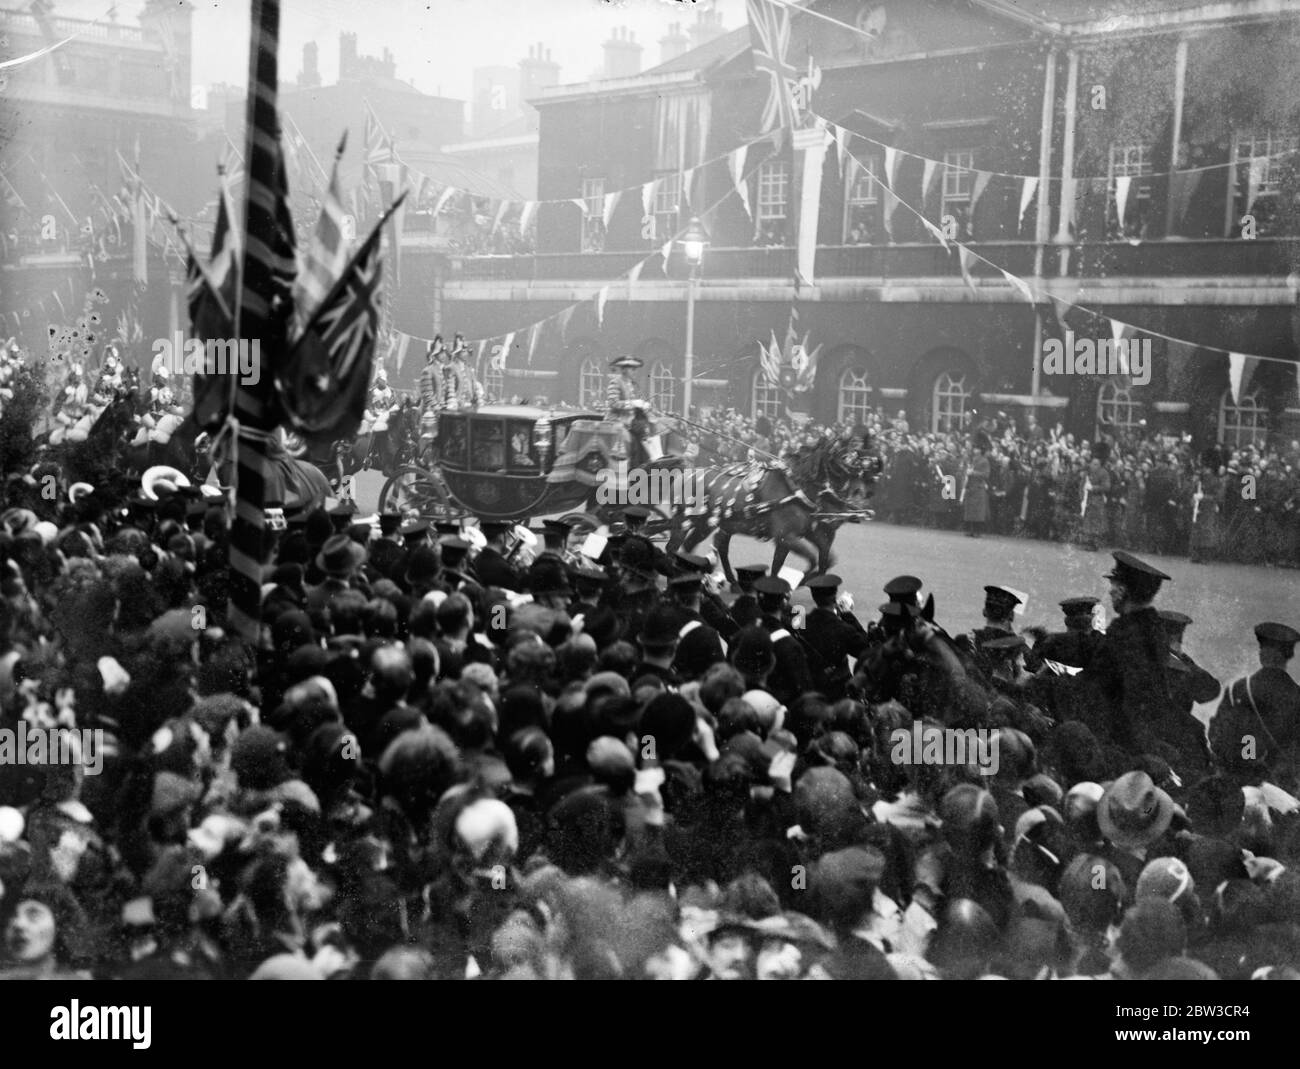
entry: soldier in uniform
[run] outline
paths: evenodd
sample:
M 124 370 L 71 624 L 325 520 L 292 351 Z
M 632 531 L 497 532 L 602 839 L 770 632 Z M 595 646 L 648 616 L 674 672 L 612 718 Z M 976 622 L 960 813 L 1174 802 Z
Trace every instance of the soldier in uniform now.
M 1224 475 L 1224 459 L 1219 448 L 1210 448 L 1201 455 L 1201 467 L 1196 479 L 1191 502 L 1192 519 L 1189 557 L 1192 563 L 1201 563 L 1218 553 L 1220 530 L 1220 515 L 1226 494 L 1226 481 Z
M 551 557 L 559 561 L 566 569 L 577 563 L 578 557 L 569 547 L 568 539 L 573 525 L 559 519 L 550 519 L 543 521 L 542 527 L 533 529 L 543 543 L 543 549 L 538 553 L 537 558 Z
M 610 363 L 615 372 L 609 376 L 606 389 L 607 409 L 607 418 L 616 418 L 631 411 L 630 402 L 638 400 L 638 392 L 632 373 L 644 365 L 640 359 L 630 356 L 621 356 Z
M 739 589 L 739 595 L 732 601 L 729 612 L 738 629 L 750 626 L 758 621 L 758 604 L 753 588 L 756 581 L 767 574 L 768 570 L 765 565 L 746 565 L 735 569 L 736 585 Z
M 426 353 L 426 363 L 420 372 L 419 385 L 421 415 L 420 420 L 420 441 L 422 453 L 431 452 L 437 437 L 439 416 L 444 404 L 444 374 L 448 356 L 440 333 L 431 342 Z
M 783 704 L 790 706 L 804 692 L 814 689 L 806 655 L 802 645 L 790 630 L 785 616 L 789 606 L 790 586 L 785 580 L 778 577 L 767 576 L 755 581 L 754 588 L 757 595 L 760 616 L 758 624 L 768 631 L 772 641 L 776 664 L 771 676 L 769 690 Z
M 401 524 L 401 514 L 388 512 L 379 515 L 380 537 L 370 543 L 369 561 L 374 570 L 384 577 L 391 578 L 399 572 L 404 556 L 398 532 Z
M 1130 752 L 1145 752 L 1159 725 L 1170 720 L 1173 701 L 1169 680 L 1169 648 L 1164 624 L 1152 603 L 1168 575 L 1125 551 L 1114 551 L 1114 567 L 1106 577 L 1111 580 L 1110 598 L 1117 617 L 1111 624 L 1090 664 L 1076 679 L 1099 704 L 1100 719 L 1094 730 Z
M 474 369 L 468 361 L 468 350 L 461 335 L 456 334 L 452 348 L 450 365 L 444 370 L 443 382 L 444 394 L 444 407 L 450 410 L 476 408 L 485 402 L 485 394 L 483 386 L 477 379 Z
M 1109 496 L 1112 489 L 1112 475 L 1107 463 L 1110 456 L 1110 447 L 1107 442 L 1099 441 L 1092 446 L 1092 457 L 1085 477 L 1087 493 L 1082 520 L 1082 543 L 1084 548 L 1096 551 L 1107 534 Z
M 1183 638 L 1187 627 L 1193 622 L 1189 615 L 1169 610 L 1161 610 L 1159 615 L 1165 626 L 1171 657 L 1170 681 L 1173 703 L 1172 718 L 1158 729 L 1159 737 L 1177 748 L 1182 756 L 1184 764 L 1177 769 L 1185 782 L 1191 783 L 1211 772 L 1211 756 L 1204 727 L 1193 714 L 1194 704 L 1212 701 L 1219 696 L 1220 686 L 1219 681 L 1198 665 L 1183 649 Z
M 381 470 L 386 471 L 391 467 L 392 449 L 388 432 L 390 413 L 398 404 L 397 395 L 388 382 L 386 370 L 380 365 L 376 371 L 362 425 L 361 433 L 368 431 L 372 436 L 372 448 L 380 463 Z
M 846 688 L 852 677 L 852 664 L 866 652 L 869 642 L 867 631 L 852 613 L 838 606 L 838 592 L 843 580 L 838 576 L 830 573 L 810 579 L 807 584 L 814 602 L 814 607 L 807 615 L 805 627 L 805 639 L 820 651 L 828 667 L 827 678 L 824 685 L 826 697 L 836 700 L 844 696 Z
M 977 628 L 968 636 L 960 636 L 957 641 L 968 653 L 972 654 L 978 666 L 987 674 L 991 674 L 997 660 L 986 655 L 984 648 L 988 642 L 1015 634 L 1014 623 L 1015 608 L 1024 602 L 1019 594 L 1003 587 L 989 585 L 984 587 L 986 596 L 983 608 L 984 626 Z
M 513 525 L 507 522 L 487 520 L 480 522 L 480 529 L 487 543 L 475 560 L 475 571 L 480 583 L 485 587 L 498 587 L 517 592 L 522 589 L 522 576 L 518 568 L 511 562 L 507 539 Z
M 1048 634 L 1035 648 L 1040 657 L 1068 666 L 1082 669 L 1086 667 L 1104 638 L 1103 634 L 1095 629 L 1094 608 L 1100 600 L 1094 597 L 1072 597 L 1059 602 L 1064 614 L 1066 631 Z
M 1262 737 L 1259 741 L 1258 751 L 1268 767 L 1270 779 L 1293 794 L 1298 788 L 1297 779 L 1300 775 L 1300 686 L 1286 670 L 1300 639 L 1300 632 L 1285 624 L 1269 622 L 1259 624 L 1254 630 L 1259 646 L 1260 669 L 1251 675 L 1235 681 L 1226 689 L 1218 716 L 1222 714 L 1223 705 L 1230 702 L 1248 715 L 1241 724 L 1257 727 Z

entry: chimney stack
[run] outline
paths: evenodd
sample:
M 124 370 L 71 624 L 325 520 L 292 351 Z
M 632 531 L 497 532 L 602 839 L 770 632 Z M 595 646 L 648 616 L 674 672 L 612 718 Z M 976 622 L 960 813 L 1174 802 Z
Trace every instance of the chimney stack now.
M 530 129 L 536 130 L 538 126 L 538 114 L 535 108 L 527 104 L 529 100 L 539 95 L 541 91 L 559 83 L 560 65 L 552 60 L 550 49 L 539 42 L 535 45 L 530 45 L 528 57 L 519 61 L 520 73 L 520 101 L 521 109 L 528 118 Z
M 306 88 L 312 88 L 321 86 L 318 65 L 318 44 L 314 41 L 310 41 L 303 45 L 302 56 L 302 68 L 298 80 L 298 86 Z
M 604 43 L 605 63 L 605 78 L 610 79 L 632 77 L 640 73 L 642 46 L 635 42 L 635 35 L 625 27 L 616 27 L 612 37 Z
M 697 11 L 696 20 L 689 30 L 691 49 L 697 48 L 723 35 L 726 31 L 723 26 L 721 13 L 714 9 L 701 9 Z
M 669 27 L 668 33 L 659 40 L 660 52 L 660 63 L 666 63 L 678 57 L 688 51 L 690 46 L 688 39 L 683 32 L 680 23 L 672 23 Z

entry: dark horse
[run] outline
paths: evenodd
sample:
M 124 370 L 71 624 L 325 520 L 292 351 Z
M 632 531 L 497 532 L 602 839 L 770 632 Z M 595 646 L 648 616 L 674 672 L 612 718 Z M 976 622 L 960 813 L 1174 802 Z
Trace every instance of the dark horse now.
M 389 416 L 386 441 L 379 433 L 367 432 L 352 439 L 316 442 L 308 445 L 302 459 L 317 467 L 328 480 L 331 490 L 337 495 L 346 479 L 364 470 L 378 470 L 390 478 L 402 465 L 414 462 L 418 450 L 419 408 L 415 401 L 408 397 L 392 409 Z
M 772 573 L 779 570 L 791 552 L 803 557 L 818 575 L 826 573 L 833 564 L 831 549 L 836 531 L 845 520 L 868 517 L 864 507 L 880 465 L 864 442 L 861 448 L 851 441 L 823 440 L 780 461 L 745 461 L 721 467 L 696 469 L 695 500 L 678 505 L 667 550 L 692 549 L 711 533 L 727 580 L 735 582 L 728 553 L 731 536 L 739 534 L 774 542 Z

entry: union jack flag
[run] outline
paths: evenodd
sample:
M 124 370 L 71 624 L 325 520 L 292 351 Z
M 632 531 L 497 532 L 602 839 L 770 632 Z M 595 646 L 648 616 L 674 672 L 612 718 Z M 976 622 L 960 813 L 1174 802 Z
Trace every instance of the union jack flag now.
M 396 162 L 396 155 L 392 139 L 380 122 L 367 101 L 364 130 L 365 163 L 372 167 L 382 164 Z
M 791 86 L 798 83 L 799 73 L 787 57 L 790 43 L 790 23 L 788 10 L 770 0 L 747 0 L 753 62 L 757 70 L 766 72 L 770 80 L 770 87 L 761 122 L 761 132 L 765 133 L 778 128 L 791 128 L 794 123 L 794 111 L 791 96 Z
M 380 235 L 386 216 L 375 227 L 291 349 L 282 371 L 276 374 L 276 387 L 291 429 L 309 439 L 336 440 L 353 436 L 363 419 L 372 371 L 374 352 L 383 305 L 381 280 Z

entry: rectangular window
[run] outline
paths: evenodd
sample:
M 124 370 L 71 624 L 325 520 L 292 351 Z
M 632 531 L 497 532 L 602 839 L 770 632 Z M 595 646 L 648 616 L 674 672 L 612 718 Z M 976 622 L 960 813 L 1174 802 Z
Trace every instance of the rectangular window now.
M 958 237 L 970 237 L 970 223 L 971 203 L 975 174 L 974 169 L 974 151 L 969 149 L 945 150 L 943 161 L 941 216 L 953 216 L 958 224 Z
M 786 219 L 788 210 L 790 167 L 786 160 L 770 160 L 760 165 L 758 177 L 758 218 L 760 222 Z
M 655 189 L 653 205 L 655 230 L 653 239 L 661 243 L 674 237 L 680 228 L 680 211 L 682 188 L 682 175 L 678 172 L 666 172 L 659 175 Z
M 584 217 L 582 223 L 582 231 L 581 252 L 603 252 L 604 238 L 603 210 L 604 204 L 605 182 L 604 177 L 585 177 L 582 181 L 582 199 L 584 206 Z
M 872 155 L 861 161 L 850 156 L 846 170 L 846 186 L 843 242 L 849 245 L 869 244 L 876 240 L 880 222 L 879 214 L 880 196 L 877 181 L 873 176 L 880 174 L 880 163 L 878 157 Z
M 1150 216 L 1152 185 L 1150 177 L 1153 171 L 1152 147 L 1145 143 L 1111 144 L 1109 151 L 1107 222 L 1108 235 L 1113 239 L 1124 237 L 1140 237 L 1145 230 Z M 1123 226 L 1119 218 L 1117 189 L 1119 178 L 1131 178 L 1125 206 Z
M 1237 132 L 1233 145 L 1233 181 L 1229 192 L 1228 213 L 1228 234 L 1236 236 L 1244 231 L 1243 216 L 1250 214 L 1254 220 L 1255 233 L 1261 237 L 1280 232 L 1278 217 L 1279 194 L 1284 173 L 1295 166 L 1295 153 L 1300 146 L 1300 137 L 1277 130 Z

